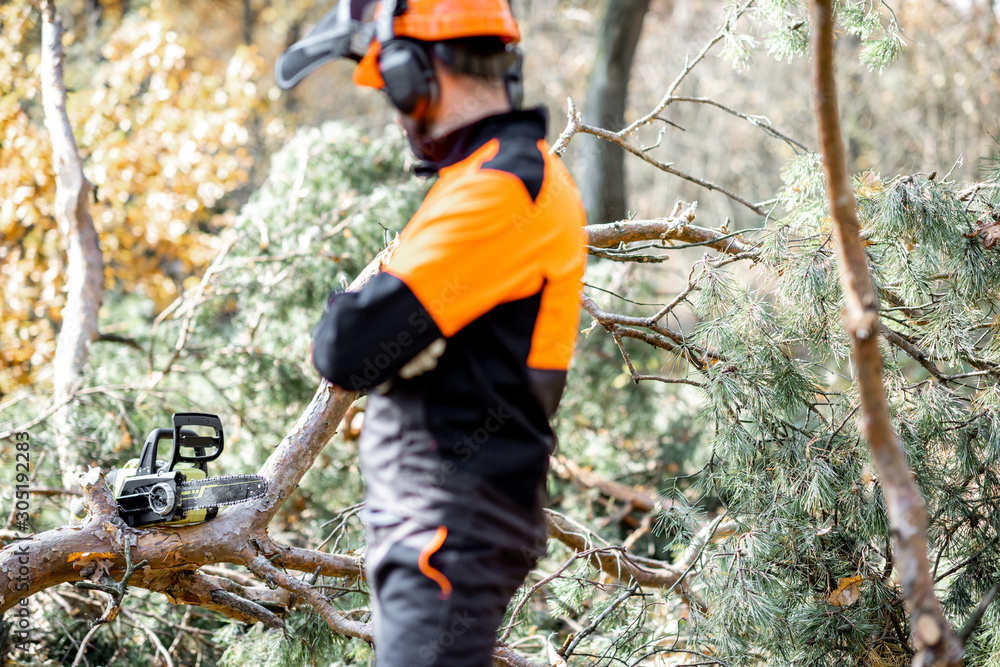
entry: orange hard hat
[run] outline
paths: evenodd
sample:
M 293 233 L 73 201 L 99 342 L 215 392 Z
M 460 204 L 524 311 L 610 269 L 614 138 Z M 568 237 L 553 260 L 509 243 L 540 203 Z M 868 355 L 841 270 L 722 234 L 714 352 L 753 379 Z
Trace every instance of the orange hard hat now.
M 407 0 L 405 11 L 393 19 L 393 35 L 421 41 L 434 42 L 469 37 L 496 36 L 506 43 L 518 42 L 520 38 L 519 28 L 511 10 L 508 0 Z M 355 69 L 353 80 L 356 85 L 381 89 L 385 85 L 377 63 L 382 48 L 377 38 L 373 39 L 368 51 Z M 381 2 L 377 11 L 383 11 Z

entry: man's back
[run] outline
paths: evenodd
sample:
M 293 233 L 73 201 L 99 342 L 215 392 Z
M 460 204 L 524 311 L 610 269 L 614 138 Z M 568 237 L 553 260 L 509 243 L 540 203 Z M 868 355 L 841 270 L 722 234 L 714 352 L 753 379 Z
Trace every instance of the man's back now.
M 420 659 L 411 664 L 473 665 L 489 652 L 506 603 L 544 550 L 545 528 L 541 510 L 553 436 L 547 420 L 560 398 L 578 326 L 580 282 L 584 268 L 583 233 L 584 214 L 575 188 L 558 159 L 550 157 L 544 141 L 545 117 L 540 112 L 519 112 L 488 118 L 459 132 L 449 156 L 438 165 L 440 177 L 403 233 L 382 279 L 413 295 L 447 343 L 434 368 L 408 380 L 399 378 L 370 396 L 360 451 L 366 483 L 366 520 L 369 526 L 368 570 L 381 599 L 397 600 L 381 607 L 384 649 L 384 665 L 409 664 L 398 646 L 409 643 Z M 460 637 L 451 637 L 451 626 L 440 628 L 429 617 L 464 618 L 467 612 L 475 619 Z M 442 651 L 442 636 L 455 645 Z
M 544 140 L 545 116 L 539 111 L 524 111 L 490 117 L 462 131 L 451 154 L 440 167 L 440 178 L 402 234 L 399 247 L 385 268 L 388 274 L 399 279 L 426 308 L 448 344 L 435 369 L 410 381 L 396 382 L 384 400 L 398 393 L 421 394 L 429 428 L 441 457 L 456 469 L 481 475 L 524 509 L 535 509 L 534 488 L 524 486 L 525 477 L 535 477 L 544 470 L 553 439 L 547 421 L 560 396 L 578 328 L 580 283 L 584 266 L 583 233 L 584 214 L 576 190 L 559 160 L 549 156 Z

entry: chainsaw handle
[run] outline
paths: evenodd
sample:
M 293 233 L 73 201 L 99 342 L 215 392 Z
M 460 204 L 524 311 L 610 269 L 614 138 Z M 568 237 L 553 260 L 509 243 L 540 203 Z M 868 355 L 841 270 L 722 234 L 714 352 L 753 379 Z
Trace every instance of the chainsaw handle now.
M 221 419 L 217 415 L 204 413 L 191 413 L 174 413 L 172 417 L 173 428 L 171 434 L 173 445 L 171 458 L 163 470 L 168 473 L 173 471 L 176 464 L 181 462 L 192 463 L 200 469 L 207 472 L 206 463 L 216 459 L 222 454 L 224 447 L 224 439 Z M 199 426 L 210 427 L 215 431 L 213 436 L 201 436 L 183 426 Z M 181 452 L 182 447 L 194 448 L 194 456 L 186 456 Z M 169 429 L 156 429 L 160 431 Z
M 173 429 L 167 428 L 157 428 L 150 432 L 142 448 L 136 473 L 138 475 L 148 475 L 155 473 L 158 446 L 161 439 L 168 438 L 173 438 Z

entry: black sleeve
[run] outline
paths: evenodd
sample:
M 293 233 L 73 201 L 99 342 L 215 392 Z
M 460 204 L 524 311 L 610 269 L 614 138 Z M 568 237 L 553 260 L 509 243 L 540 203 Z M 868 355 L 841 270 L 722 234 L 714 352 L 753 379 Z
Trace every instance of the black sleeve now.
M 557 409 L 566 385 L 567 372 L 562 370 L 549 370 L 535 369 L 528 367 L 529 388 L 532 394 L 540 403 L 545 413 L 546 418 L 551 418 Z
M 430 315 L 403 281 L 386 273 L 380 273 L 358 292 L 345 292 L 332 297 L 315 333 L 312 355 L 316 370 L 330 382 L 352 391 L 369 389 L 395 376 L 398 370 L 442 335 Z

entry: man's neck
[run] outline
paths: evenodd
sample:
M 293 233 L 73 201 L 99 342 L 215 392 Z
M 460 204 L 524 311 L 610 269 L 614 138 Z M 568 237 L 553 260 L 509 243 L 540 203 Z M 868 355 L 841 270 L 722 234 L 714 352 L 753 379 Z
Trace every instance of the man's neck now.
M 488 86 L 478 83 L 473 85 L 449 87 L 443 86 L 441 92 L 441 98 L 434 117 L 429 120 L 429 135 L 437 140 L 460 128 L 474 123 L 487 117 L 508 112 L 512 109 L 503 86 Z

